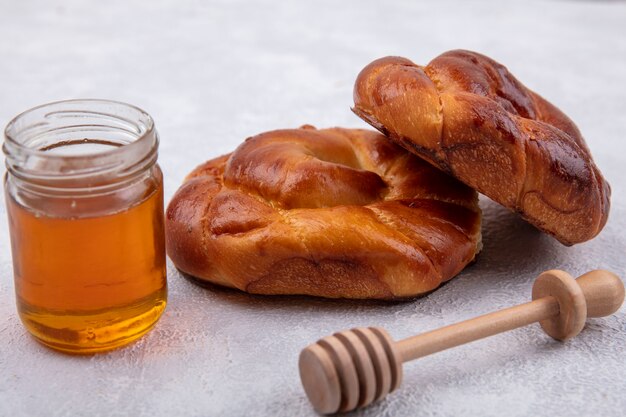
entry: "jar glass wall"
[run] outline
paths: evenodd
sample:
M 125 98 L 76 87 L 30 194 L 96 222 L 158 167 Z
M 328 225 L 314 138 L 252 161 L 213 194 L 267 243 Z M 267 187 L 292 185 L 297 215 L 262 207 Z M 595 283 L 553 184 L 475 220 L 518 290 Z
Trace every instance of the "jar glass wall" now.
M 10 122 L 6 128 L 4 147 L 7 170 L 4 183 L 11 238 L 17 308 L 23 324 L 37 340 L 55 349 L 75 353 L 88 353 L 107 350 L 126 344 L 146 333 L 156 322 L 165 308 L 167 295 L 163 219 L 163 187 L 162 174 L 157 164 L 158 136 L 150 115 L 133 106 L 105 100 L 71 100 L 43 105 L 23 113 Z

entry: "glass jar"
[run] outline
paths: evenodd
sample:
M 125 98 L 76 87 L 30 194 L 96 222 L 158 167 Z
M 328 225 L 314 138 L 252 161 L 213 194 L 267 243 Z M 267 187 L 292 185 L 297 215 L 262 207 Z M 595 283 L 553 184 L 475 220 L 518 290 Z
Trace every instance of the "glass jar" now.
M 156 162 L 159 140 L 152 118 L 139 108 L 123 103 L 101 100 L 70 100 L 42 105 L 20 114 L 6 126 L 3 150 L 6 156 L 5 194 L 11 239 L 17 308 L 23 324 L 37 340 L 54 349 L 72 353 L 89 353 L 107 350 L 124 345 L 146 333 L 156 322 L 165 308 L 167 296 L 164 237 L 162 172 Z

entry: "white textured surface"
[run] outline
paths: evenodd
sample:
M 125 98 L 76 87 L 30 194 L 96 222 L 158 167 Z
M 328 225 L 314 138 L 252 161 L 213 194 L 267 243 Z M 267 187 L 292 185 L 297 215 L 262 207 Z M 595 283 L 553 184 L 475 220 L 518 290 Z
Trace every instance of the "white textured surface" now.
M 398 304 L 351 303 L 299 298 L 262 298 L 224 290 L 207 290 L 191 284 L 169 265 L 170 305 L 155 330 L 131 347 L 93 357 L 68 357 L 43 348 L 29 338 L 16 315 L 4 201 L 0 206 L 0 416 L 167 416 L 303 416 L 312 414 L 296 374 L 299 349 L 334 330 L 365 325 L 382 325 L 397 339 L 529 299 L 532 280 L 541 270 L 558 267 L 576 274 L 601 266 L 626 276 L 626 185 L 624 178 L 626 155 L 626 4 L 615 2 L 550 1 L 498 2 L 445 1 L 425 3 L 407 1 L 383 6 L 373 1 L 262 2 L 114 1 L 30 1 L 0 0 L 0 122 L 6 123 L 15 113 L 44 102 L 75 97 L 111 98 L 137 104 L 153 114 L 162 138 L 160 162 L 166 177 L 166 200 L 171 196 L 187 172 L 205 159 L 230 151 L 246 137 L 264 130 L 302 125 L 361 127 L 365 125 L 349 111 L 353 81 L 360 69 L 374 58 L 391 54 L 404 55 L 422 64 L 444 50 L 462 47 L 482 52 L 503 62 L 524 82 L 558 105 L 578 123 L 613 190 L 612 213 L 603 234 L 591 242 L 566 249 L 491 202 L 484 201 L 484 250 L 479 260 L 448 285 L 424 299 Z M 404 386 L 385 401 L 356 415 L 495 416 L 623 416 L 626 412 L 626 308 L 612 317 L 592 320 L 578 338 L 564 344 L 552 341 L 535 325 L 426 358 L 405 366 Z

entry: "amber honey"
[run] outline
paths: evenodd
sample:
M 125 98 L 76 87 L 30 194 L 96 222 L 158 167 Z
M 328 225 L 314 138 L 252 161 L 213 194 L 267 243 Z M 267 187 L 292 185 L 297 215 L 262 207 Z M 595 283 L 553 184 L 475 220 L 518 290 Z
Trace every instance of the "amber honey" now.
M 4 184 L 11 238 L 17 311 L 27 330 L 41 343 L 58 350 L 74 353 L 92 353 L 116 348 L 137 339 L 153 327 L 165 309 L 167 299 L 163 210 L 162 174 L 156 162 L 158 138 L 148 115 L 133 107 L 114 102 L 96 101 L 68 101 L 44 106 L 42 114 L 20 125 L 20 116 L 7 126 L 5 146 L 8 171 Z M 87 134 L 109 135 L 105 138 L 87 139 Z M 52 133 L 40 130 L 48 124 Z
M 114 348 L 140 336 L 150 329 L 165 307 L 166 297 L 165 264 L 162 217 L 163 203 L 161 188 L 151 190 L 150 194 L 135 206 L 121 212 L 90 218 L 58 218 L 31 211 L 21 206 L 12 198 L 8 198 L 8 211 L 11 234 L 20 237 L 12 241 L 15 287 L 19 314 L 31 333 L 44 343 L 63 350 L 65 346 L 80 345 L 82 351 L 95 351 Z

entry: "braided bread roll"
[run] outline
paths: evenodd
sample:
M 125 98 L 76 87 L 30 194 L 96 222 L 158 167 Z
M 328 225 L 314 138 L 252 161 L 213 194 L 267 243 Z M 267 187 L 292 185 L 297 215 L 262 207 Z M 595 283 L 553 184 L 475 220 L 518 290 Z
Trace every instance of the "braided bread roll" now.
M 521 214 L 523 218 L 568 246 L 596 237 L 606 223 L 609 210 L 610 188 L 593 161 L 589 150 L 575 124 L 557 108 L 524 86 L 502 65 L 485 56 L 469 51 L 456 50 L 442 54 L 423 67 L 401 57 L 386 57 L 372 62 L 361 71 L 354 86 L 354 113 L 407 149 L 499 203 Z
M 415 296 L 431 291 L 454 276 L 473 260 L 480 247 L 480 210 L 473 190 L 403 149 L 376 132 L 335 128 L 322 130 L 306 126 L 299 129 L 271 131 L 248 139 L 232 153 L 206 162 L 191 173 L 169 203 L 166 215 L 166 241 L 168 254 L 179 269 L 202 280 L 258 294 L 303 294 L 333 298 L 384 299 Z

